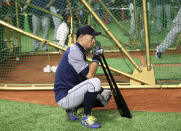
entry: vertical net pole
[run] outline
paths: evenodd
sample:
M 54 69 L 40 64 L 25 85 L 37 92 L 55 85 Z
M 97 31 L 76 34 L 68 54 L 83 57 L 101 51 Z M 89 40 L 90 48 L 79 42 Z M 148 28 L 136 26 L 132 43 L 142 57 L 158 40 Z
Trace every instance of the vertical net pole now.
M 143 5 L 143 9 L 144 23 L 144 27 L 145 37 L 146 51 L 147 65 L 147 70 L 150 71 L 151 69 L 150 57 L 149 48 L 150 50 L 149 45 L 149 41 L 148 28 L 147 13 L 146 0 L 142 0 Z

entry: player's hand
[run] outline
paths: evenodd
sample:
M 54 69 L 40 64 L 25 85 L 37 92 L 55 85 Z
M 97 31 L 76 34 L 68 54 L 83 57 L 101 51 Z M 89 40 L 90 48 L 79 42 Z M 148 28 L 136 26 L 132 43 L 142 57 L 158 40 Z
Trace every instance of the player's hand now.
M 92 62 L 96 62 L 98 65 L 101 59 L 100 56 L 103 54 L 104 50 L 102 47 L 95 47 L 97 48 L 93 49 L 93 55 Z
M 104 50 L 104 48 L 100 47 L 95 47 L 97 48 L 93 49 L 93 55 L 98 55 L 99 56 L 103 54 Z

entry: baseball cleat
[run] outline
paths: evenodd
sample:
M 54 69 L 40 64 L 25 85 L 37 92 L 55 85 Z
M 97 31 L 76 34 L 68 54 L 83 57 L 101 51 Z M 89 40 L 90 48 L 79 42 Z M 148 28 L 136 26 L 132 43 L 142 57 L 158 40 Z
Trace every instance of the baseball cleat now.
M 161 52 L 156 51 L 155 55 L 156 57 L 156 58 L 160 59 L 162 54 Z
M 90 116 L 83 116 L 81 122 L 82 125 L 86 127 L 93 128 L 100 128 L 101 126 L 102 125 L 96 122 L 97 120 L 94 116 L 88 115 Z
M 70 120 L 75 121 L 80 119 L 77 117 L 77 110 L 69 109 L 71 110 L 66 110 L 66 115 L 67 113 L 68 120 Z

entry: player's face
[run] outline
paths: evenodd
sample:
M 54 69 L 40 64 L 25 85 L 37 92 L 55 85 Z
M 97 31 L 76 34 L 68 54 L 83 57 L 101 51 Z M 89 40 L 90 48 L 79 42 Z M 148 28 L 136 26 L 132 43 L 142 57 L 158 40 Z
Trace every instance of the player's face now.
M 86 44 L 86 49 L 89 49 L 93 47 L 95 42 L 95 40 L 94 36 L 90 35 L 84 35 L 84 41 Z

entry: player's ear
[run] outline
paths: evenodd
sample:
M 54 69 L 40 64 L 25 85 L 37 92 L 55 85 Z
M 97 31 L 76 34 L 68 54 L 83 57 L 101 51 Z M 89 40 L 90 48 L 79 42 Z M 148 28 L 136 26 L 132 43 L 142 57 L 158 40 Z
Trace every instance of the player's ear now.
M 79 37 L 81 39 L 85 36 L 81 34 Z

